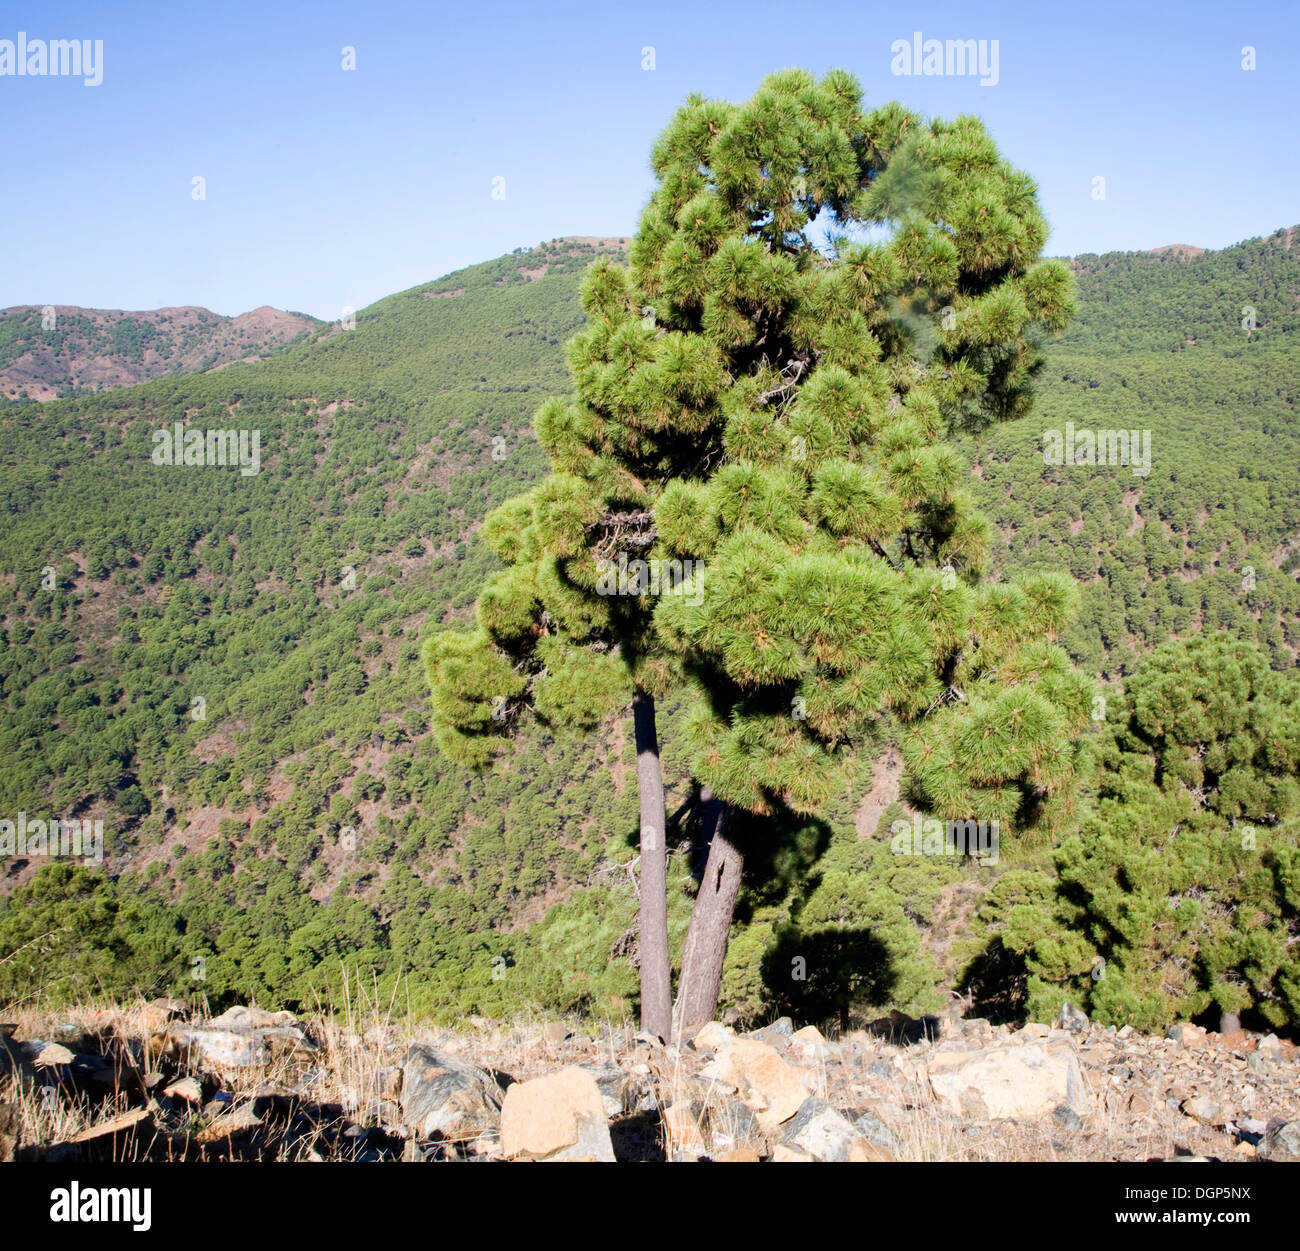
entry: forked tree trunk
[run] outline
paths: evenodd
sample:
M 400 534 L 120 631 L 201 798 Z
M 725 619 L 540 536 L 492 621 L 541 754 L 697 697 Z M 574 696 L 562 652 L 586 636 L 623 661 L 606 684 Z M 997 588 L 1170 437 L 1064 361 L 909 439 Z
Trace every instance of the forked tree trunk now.
M 709 796 L 705 814 L 712 810 L 716 817 L 703 876 L 691 915 L 683 956 L 673 1027 L 675 1039 L 688 1039 L 701 1026 L 714 1019 L 732 918 L 741 880 L 743 854 L 732 836 L 735 830 L 734 812 L 731 806 Z
M 642 1031 L 666 1040 L 670 1037 L 672 1021 L 671 971 L 667 927 L 666 828 L 665 801 L 653 696 L 638 689 L 632 696 L 640 817 L 639 951 Z

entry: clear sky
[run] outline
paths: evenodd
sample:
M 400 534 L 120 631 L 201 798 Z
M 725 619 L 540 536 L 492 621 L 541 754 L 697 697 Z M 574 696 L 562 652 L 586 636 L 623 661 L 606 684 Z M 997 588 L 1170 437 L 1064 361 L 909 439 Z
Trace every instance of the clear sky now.
M 746 99 L 766 73 L 795 64 L 819 73 L 841 65 L 861 78 L 869 105 L 895 98 L 928 115 L 981 114 L 1007 157 L 1038 179 L 1055 255 L 1187 243 L 1215 248 L 1300 222 L 1300 5 L 1292 0 L 1000 4 L 745 3 L 518 3 L 349 0 L 345 3 L 64 3 L 59 0 L 0 0 L 0 39 L 102 39 L 103 83 L 92 88 L 70 77 L 1 76 L 0 306 L 47 303 L 133 309 L 192 304 L 232 315 L 266 303 L 328 318 L 463 266 L 564 234 L 630 236 L 651 187 L 648 147 L 689 91 Z M 978 76 L 895 76 L 891 43 L 922 38 L 998 40 L 998 83 L 983 87 Z M 1255 48 L 1256 69 L 1242 69 L 1243 46 Z M 343 47 L 355 48 L 355 70 L 342 69 Z M 505 199 L 492 199 L 492 179 L 504 178 Z M 193 199 L 194 177 L 205 179 L 206 199 Z M 1105 178 L 1105 200 L 1093 198 L 1094 177 Z M 654 70 L 642 69 L 644 48 L 654 47 Z

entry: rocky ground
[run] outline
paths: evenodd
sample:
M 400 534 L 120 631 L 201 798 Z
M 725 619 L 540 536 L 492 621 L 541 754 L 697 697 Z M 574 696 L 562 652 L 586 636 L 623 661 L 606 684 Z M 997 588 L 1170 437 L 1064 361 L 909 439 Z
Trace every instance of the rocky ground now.
M 211 1020 L 193 1015 L 177 1000 L 129 1008 L 95 1009 L 58 1017 L 14 1011 L 0 1029 L 0 1160 L 479 1160 L 521 1159 L 798 1161 L 1005 1160 L 1300 1159 L 1300 1051 L 1271 1035 L 1218 1035 L 1181 1023 L 1161 1037 L 1097 1026 L 1070 1009 L 1062 1021 L 1014 1029 L 980 1020 L 891 1016 L 833 1039 L 784 1019 L 746 1035 L 714 1022 L 677 1046 L 615 1027 L 582 1029 L 557 1022 L 504 1026 L 476 1020 L 457 1031 L 295 1017 L 239 1006 Z

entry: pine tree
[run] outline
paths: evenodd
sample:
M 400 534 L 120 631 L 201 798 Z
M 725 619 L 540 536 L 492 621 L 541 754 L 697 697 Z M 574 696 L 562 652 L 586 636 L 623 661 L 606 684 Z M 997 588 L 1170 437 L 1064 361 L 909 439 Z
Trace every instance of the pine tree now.
M 1025 958 L 1029 1013 L 1053 1013 L 1066 997 L 1103 1021 L 1149 1029 L 1207 1013 L 1237 1017 L 1247 1012 L 1272 1027 L 1300 1021 L 1300 774 L 1300 684 L 1295 675 L 1271 672 L 1265 655 L 1257 646 L 1217 634 L 1161 646 L 1129 680 L 1101 761 L 1097 812 L 1058 850 L 1056 880 L 1048 879 L 1001 911 L 1002 945 Z
M 895 103 L 864 113 L 859 84 L 847 72 L 773 74 L 745 106 L 691 96 L 652 149 L 657 184 L 624 268 L 603 258 L 590 268 L 582 292 L 589 325 L 567 347 L 578 400 L 545 404 L 535 424 L 553 471 L 535 490 L 490 514 L 483 534 L 507 567 L 484 587 L 474 634 L 435 634 L 427 651 L 439 744 L 463 761 L 484 765 L 521 712 L 591 724 L 634 694 L 653 725 L 653 696 L 681 683 L 691 692 L 690 763 L 714 828 L 683 957 L 674 1027 L 684 1030 L 713 1016 L 744 854 L 733 814 L 815 813 L 839 784 L 853 752 L 900 731 L 916 795 L 947 817 L 1021 824 L 1067 810 L 1092 691 L 1051 640 L 1073 611 L 1073 585 L 1050 573 L 1012 584 L 983 583 L 990 533 L 965 484 L 969 470 L 945 437 L 1026 413 L 1042 335 L 1062 329 L 1073 307 L 1069 270 L 1040 256 L 1047 232 L 1031 180 L 1005 163 L 977 118 L 927 122 Z M 653 738 L 640 733 L 643 901 L 662 897 L 663 805 Z M 642 915 L 641 962 L 666 963 L 667 944 L 658 916 Z M 654 981 L 656 1002 L 642 1005 L 647 1027 L 665 1033 L 663 989 Z

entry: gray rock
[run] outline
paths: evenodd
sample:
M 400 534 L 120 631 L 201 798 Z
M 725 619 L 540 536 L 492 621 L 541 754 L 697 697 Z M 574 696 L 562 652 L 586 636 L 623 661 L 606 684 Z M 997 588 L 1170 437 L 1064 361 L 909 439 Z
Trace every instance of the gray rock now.
M 1200 1096 L 1183 1101 L 1181 1108 L 1182 1112 L 1189 1117 L 1208 1126 L 1217 1126 L 1225 1123 L 1225 1119 L 1218 1104 L 1207 1096 Z
M 654 1107 L 653 1093 L 638 1075 L 628 1073 L 614 1065 L 592 1065 L 580 1067 L 594 1078 L 601 1095 L 606 1117 L 613 1118 L 637 1111 L 652 1111 Z
M 1063 1103 L 1053 1110 L 1053 1117 L 1061 1125 L 1070 1130 L 1079 1130 L 1083 1128 L 1083 1122 L 1075 1110 Z
M 895 1133 L 873 1112 L 868 1110 L 860 1114 L 853 1124 L 859 1134 L 895 1156 L 900 1155 L 901 1145 Z
M 721 1150 L 755 1141 L 761 1138 L 761 1130 L 752 1110 L 735 1098 L 728 1101 L 720 1108 L 713 1106 L 708 1107 L 709 1128 L 713 1138 L 715 1148 Z
M 783 1144 L 801 1151 L 818 1160 L 833 1162 L 847 1162 L 854 1158 L 861 1159 L 861 1154 L 854 1156 L 850 1154 L 855 1145 L 862 1146 L 862 1137 L 850 1121 L 823 1099 L 813 1096 L 806 1100 L 785 1127 L 781 1140 Z
M 781 1017 L 776 1021 L 760 1029 L 747 1033 L 744 1037 L 757 1040 L 775 1047 L 779 1050 L 783 1050 L 794 1032 L 793 1021 L 788 1017 Z
M 478 1067 L 445 1052 L 421 1045 L 408 1048 L 403 1064 L 401 1107 L 404 1121 L 426 1138 L 437 1136 L 454 1140 L 466 1140 L 499 1127 L 502 1091 L 492 1076 Z
M 1087 1015 L 1067 1002 L 1063 1002 L 1060 1014 L 1061 1027 L 1068 1032 L 1076 1034 L 1082 1033 L 1089 1024 Z
M 1257 1153 L 1261 1158 L 1276 1161 L 1300 1162 L 1300 1121 L 1286 1122 L 1269 1129 L 1257 1147 Z
M 220 1069 L 233 1069 L 259 1067 L 270 1063 L 270 1049 L 256 1032 L 241 1032 L 204 1026 L 172 1030 L 169 1035 L 177 1047 L 189 1053 L 190 1061 Z

